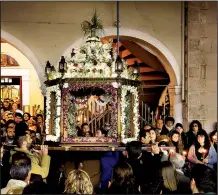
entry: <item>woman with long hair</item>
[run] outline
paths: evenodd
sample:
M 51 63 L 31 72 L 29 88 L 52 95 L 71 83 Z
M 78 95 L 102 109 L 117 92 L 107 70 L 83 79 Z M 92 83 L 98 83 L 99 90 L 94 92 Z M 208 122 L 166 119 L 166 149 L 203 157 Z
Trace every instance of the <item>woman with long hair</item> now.
M 108 190 L 109 194 L 134 194 L 139 193 L 137 188 L 135 184 L 135 176 L 134 178 L 132 167 L 126 162 L 122 162 L 115 166 L 112 173 L 112 179 L 110 183 L 109 181 L 109 188 Z
M 187 136 L 187 149 L 189 149 L 194 143 L 196 139 L 196 136 L 198 132 L 203 131 L 206 133 L 206 131 L 202 129 L 202 125 L 198 120 L 194 120 L 190 123 L 189 130 L 186 134 Z
M 171 141 L 173 145 L 176 149 L 176 152 L 180 154 L 182 154 L 184 147 L 180 133 L 176 131 L 172 132 L 172 133 L 170 137 Z
M 187 147 L 187 136 L 185 132 L 184 131 L 183 125 L 181 123 L 177 123 L 175 126 L 175 130 L 180 133 L 183 144 L 184 145 L 184 149 L 188 148 Z
M 177 192 L 177 188 L 178 182 L 176 176 L 176 171 L 173 167 L 171 162 L 167 161 L 163 161 L 165 162 L 162 162 L 162 167 L 161 172 L 163 179 L 163 188 L 162 193 L 165 194 L 175 194 Z
M 84 171 L 80 169 L 76 169 L 78 170 L 74 170 L 69 173 L 67 179 L 65 183 L 65 188 L 64 193 L 69 194 L 93 194 L 93 186 L 90 179 L 89 175 Z
M 211 146 L 208 135 L 207 134 L 205 131 L 199 131 L 196 136 L 195 144 L 192 145 L 189 150 L 187 159 L 193 164 L 196 164 L 201 163 L 199 164 L 204 164 L 212 168 L 213 168 L 213 166 L 217 161 L 217 155 L 215 150 L 213 146 Z

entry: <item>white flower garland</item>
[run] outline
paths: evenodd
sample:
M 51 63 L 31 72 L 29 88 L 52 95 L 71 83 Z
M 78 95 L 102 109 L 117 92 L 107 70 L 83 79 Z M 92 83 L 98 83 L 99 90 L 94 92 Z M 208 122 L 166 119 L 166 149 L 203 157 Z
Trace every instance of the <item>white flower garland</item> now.
M 138 91 L 137 87 L 132 86 L 122 85 L 121 92 L 121 140 L 124 144 L 125 143 L 133 141 L 136 141 L 138 136 L 139 130 L 139 111 L 139 100 Z M 125 118 L 128 116 L 125 116 L 125 109 L 127 105 L 126 100 L 127 91 L 130 91 L 134 96 L 133 111 L 134 115 L 133 119 L 134 129 L 134 137 L 130 138 L 125 138 L 125 136 L 124 134 L 126 129 L 125 122 Z
M 114 77 L 114 79 L 117 75 L 115 71 L 115 62 L 117 55 L 116 51 L 112 46 L 112 41 L 108 43 L 102 43 L 99 38 L 95 37 L 89 37 L 87 41 L 89 41 L 83 44 L 77 48 L 75 48 L 74 53 L 75 53 L 73 57 L 69 56 L 65 56 L 65 57 L 67 64 L 67 70 L 63 78 L 103 78 L 108 77 L 106 78 Z M 127 68 L 127 64 L 124 59 L 123 61 L 122 59 L 124 65 L 122 74 L 121 75 L 122 78 L 130 79 L 134 79 L 131 73 Z M 48 78 L 49 80 L 53 80 L 61 77 L 61 74 L 57 71 L 50 73 Z
M 46 129 L 46 141 L 52 141 L 57 142 L 60 138 L 60 124 L 61 106 L 61 92 L 59 88 L 59 85 L 54 85 L 56 86 L 47 87 L 46 90 L 46 119 L 45 123 Z M 55 132 L 56 130 L 56 136 L 54 135 L 49 135 L 49 123 L 51 116 L 51 109 L 50 105 L 51 99 L 51 93 L 54 92 L 56 93 L 56 97 L 55 97 L 57 101 L 55 107 L 56 105 L 56 118 L 54 122 Z

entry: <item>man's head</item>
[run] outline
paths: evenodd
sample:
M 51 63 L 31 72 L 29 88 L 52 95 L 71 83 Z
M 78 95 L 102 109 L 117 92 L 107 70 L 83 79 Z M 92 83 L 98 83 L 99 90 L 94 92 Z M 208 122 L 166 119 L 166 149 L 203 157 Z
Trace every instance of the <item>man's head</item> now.
M 217 188 L 217 180 L 216 171 L 215 171 L 207 166 L 202 164 L 195 164 L 191 170 L 191 179 L 190 186 L 193 194 L 194 193 L 201 193 L 216 192 Z
M 102 137 L 106 137 L 107 133 L 104 129 L 98 129 L 96 132 L 96 137 L 100 137 L 98 138 Z
M 162 129 L 163 127 L 163 120 L 159 119 L 158 121 L 157 119 L 156 125 L 157 130 L 158 129 Z
M 142 146 L 141 142 L 135 141 L 131 141 L 133 142 L 128 143 L 126 149 L 127 153 L 127 157 L 132 160 L 135 160 L 140 159 L 140 158 L 142 154 Z
M 25 136 L 20 136 L 17 141 L 17 144 L 18 148 L 29 149 L 30 148 L 32 144 L 32 140 L 30 136 L 31 135 L 26 134 Z
M 21 113 L 15 113 L 15 122 L 17 123 L 21 123 L 23 119 L 23 117 Z
M 15 129 L 14 128 L 10 128 L 8 127 L 6 131 L 7 133 L 7 137 L 12 139 L 13 137 L 14 139 L 15 133 Z
M 24 181 L 27 183 L 29 183 L 30 178 L 31 164 L 31 160 L 26 154 L 21 152 L 16 152 L 18 153 L 13 154 L 12 159 L 12 165 L 10 171 L 11 178 L 14 179 Z
M 14 119 L 13 113 L 9 112 L 6 114 L 5 120 L 7 121 L 11 120 L 15 120 Z
M 43 121 L 43 115 L 42 114 L 38 114 L 36 115 L 37 121 L 38 123 L 42 123 Z
M 3 104 L 4 108 L 8 108 L 9 106 L 9 101 L 8 100 L 4 100 Z
M 13 103 L 12 106 L 12 108 L 15 112 L 18 108 L 18 107 L 17 103 Z
M 168 127 L 172 127 L 174 125 L 175 119 L 172 117 L 167 117 L 165 121 L 165 123 Z
M 82 131 L 85 133 L 89 132 L 90 130 L 89 125 L 87 123 L 83 123 L 81 127 Z

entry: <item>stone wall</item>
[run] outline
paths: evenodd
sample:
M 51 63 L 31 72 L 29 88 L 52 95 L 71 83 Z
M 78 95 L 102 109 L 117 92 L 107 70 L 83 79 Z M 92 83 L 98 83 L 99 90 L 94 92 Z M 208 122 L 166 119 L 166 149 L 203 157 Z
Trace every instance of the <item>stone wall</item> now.
M 196 119 L 202 122 L 204 128 L 209 132 L 213 130 L 213 125 L 216 120 L 217 122 L 217 2 L 186 2 L 186 38 L 185 69 L 186 77 L 185 75 L 186 97 L 186 101 L 184 109 L 184 121 L 186 124 L 186 129 L 189 121 Z

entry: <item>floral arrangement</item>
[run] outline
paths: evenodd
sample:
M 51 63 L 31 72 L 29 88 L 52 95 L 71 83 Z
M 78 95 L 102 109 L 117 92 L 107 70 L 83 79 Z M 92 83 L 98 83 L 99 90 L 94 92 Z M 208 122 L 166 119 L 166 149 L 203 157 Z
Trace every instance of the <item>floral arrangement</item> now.
M 138 123 L 139 115 L 139 102 L 138 91 L 137 87 L 125 85 L 124 84 L 121 88 L 121 127 L 122 125 L 121 132 L 121 140 L 124 144 L 125 143 L 137 140 L 138 135 L 139 131 L 139 121 Z M 124 114 L 126 113 L 125 110 L 127 106 L 126 96 L 128 91 L 133 94 L 134 98 L 133 109 L 134 119 L 133 117 L 134 131 L 134 137 L 132 138 L 125 138 L 125 133 L 126 127 L 125 120 L 127 116 Z
M 45 123 L 46 131 L 46 141 L 50 141 L 57 142 L 60 138 L 60 124 L 61 106 L 61 92 L 59 88 L 59 85 L 54 85 L 56 86 L 47 87 L 46 96 L 46 119 Z M 55 135 L 49 135 L 49 122 L 51 118 L 51 109 L 50 105 L 51 101 L 51 93 L 54 92 L 57 94 L 55 95 L 56 101 L 56 105 L 53 106 L 56 106 L 55 120 L 54 123 Z
M 54 69 L 48 76 L 48 80 L 53 80 L 59 78 L 88 78 L 105 78 L 105 77 L 109 78 L 113 78 L 117 77 L 117 73 L 115 71 L 115 63 L 117 56 L 117 51 L 113 48 L 112 44 L 112 40 L 107 43 L 101 43 L 99 36 L 103 30 L 103 26 L 99 19 L 97 14 L 95 12 L 91 20 L 82 22 L 81 27 L 84 35 L 88 35 L 86 42 L 80 46 L 72 50 L 71 56 L 65 56 L 66 62 L 65 70 L 66 70 L 65 74 L 63 75 Z M 123 62 L 123 71 L 121 74 L 122 78 L 130 79 L 134 79 L 131 73 L 128 69 L 128 66 L 124 59 Z

